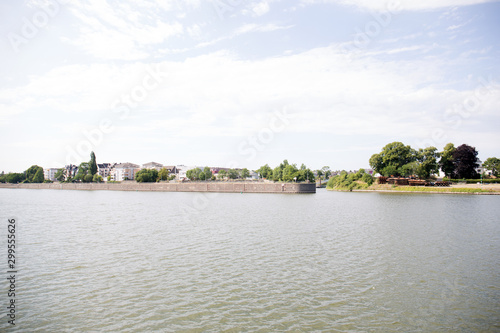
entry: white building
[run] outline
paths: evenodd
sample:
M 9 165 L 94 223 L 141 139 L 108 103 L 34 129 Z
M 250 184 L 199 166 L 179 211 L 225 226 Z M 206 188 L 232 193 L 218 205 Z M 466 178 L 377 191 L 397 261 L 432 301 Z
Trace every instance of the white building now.
M 133 180 L 135 179 L 135 175 L 140 169 L 139 165 L 138 165 L 126 162 L 128 163 L 121 163 L 114 166 L 114 172 L 112 176 L 115 181 Z
M 113 164 L 109 163 L 104 163 L 100 164 L 97 164 L 98 168 L 98 174 L 105 180 L 107 180 L 107 177 L 111 175 L 111 171 L 113 166 Z
M 56 181 L 55 175 L 59 169 L 57 168 L 46 168 L 48 169 L 44 169 L 44 179 L 54 181 Z

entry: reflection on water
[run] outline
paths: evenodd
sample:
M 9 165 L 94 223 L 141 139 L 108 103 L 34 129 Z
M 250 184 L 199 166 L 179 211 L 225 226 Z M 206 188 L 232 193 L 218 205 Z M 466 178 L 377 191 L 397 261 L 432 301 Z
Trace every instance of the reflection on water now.
M 311 195 L 159 193 L 88 191 L 13 190 L 0 189 L 0 209 L 3 220 L 15 215 L 18 219 L 19 265 L 18 321 L 15 330 L 22 332 L 89 331 L 143 332 L 148 331 L 221 332 L 257 331 L 261 332 L 294 331 L 354 332 L 365 331 L 500 331 L 500 261 L 500 196 L 486 196 L 354 193 L 319 192 Z M 0 329 L 9 327 L 3 314 Z M 6 239 L 6 230 L 2 230 L 1 239 Z

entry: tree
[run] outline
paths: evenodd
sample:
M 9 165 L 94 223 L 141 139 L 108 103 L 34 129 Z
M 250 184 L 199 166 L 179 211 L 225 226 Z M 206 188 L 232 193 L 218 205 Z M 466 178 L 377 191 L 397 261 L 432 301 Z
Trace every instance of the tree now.
M 219 177 L 217 178 L 224 179 L 227 175 L 227 173 L 225 169 L 221 169 L 221 171 L 220 169 L 217 176 Z
M 453 154 L 455 150 L 453 143 L 448 143 L 440 154 L 441 158 L 440 156 L 439 166 L 445 175 L 446 176 L 450 178 L 452 177 L 454 172 L 455 168 L 453 160 Z
M 6 177 L 6 182 L 14 184 L 22 182 L 26 179 L 25 174 L 21 173 L 8 173 Z
M 66 177 L 65 176 L 66 170 L 65 168 L 62 168 L 58 169 L 55 175 L 56 180 L 60 181 L 58 182 L 62 182 L 64 181 Z
M 493 176 L 497 177 L 499 176 L 500 168 L 500 159 L 495 157 L 491 157 L 487 159 L 486 159 L 484 163 L 483 164 L 484 169 L 489 170 L 491 171 Z
M 25 180 L 28 182 L 35 182 L 34 179 L 36 174 L 40 171 L 42 176 L 42 180 L 37 182 L 39 182 L 39 183 L 43 182 L 43 168 L 37 165 L 33 165 L 25 171 Z M 38 177 L 38 181 L 39 179 L 41 177 Z
M 418 166 L 416 172 L 419 178 L 425 179 L 430 177 L 431 174 L 439 173 L 439 166 L 437 160 L 440 154 L 437 152 L 437 148 L 432 146 L 424 149 L 419 149 L 417 154 L 417 158 Z
M 381 153 L 372 155 L 369 161 L 371 167 L 377 172 L 385 176 L 400 175 L 404 173 L 402 168 L 403 166 L 416 160 L 417 152 L 408 145 L 406 146 L 400 142 L 393 142 L 388 144 L 382 149 Z
M 242 168 L 244 169 L 240 170 L 240 177 L 243 179 L 245 179 L 249 177 L 250 175 L 250 173 L 248 169 L 246 168 Z
M 205 180 L 210 180 L 212 177 L 212 173 L 209 167 L 207 166 L 203 169 L 204 179 Z
M 280 178 L 284 181 L 294 181 L 298 175 L 298 170 L 295 164 L 291 165 L 289 164 L 285 166 L 285 167 L 282 174 L 282 178 Z
M 478 152 L 476 151 L 475 147 L 473 147 L 463 144 L 456 148 L 453 154 L 453 163 L 455 167 L 454 174 L 453 174 L 456 179 L 466 178 L 467 179 L 479 178 L 476 170 L 479 166 Z
M 87 183 L 91 183 L 93 180 L 93 176 L 90 174 L 88 174 L 84 176 L 83 181 L 83 182 Z
M 97 174 L 96 173 L 93 177 L 92 181 L 98 183 L 104 182 L 103 181 L 103 179 L 101 175 Z
M 87 162 L 83 162 L 79 165 L 77 173 L 75 177 L 75 180 L 80 181 L 84 181 L 85 176 L 88 174 L 89 167 L 89 163 Z
M 326 179 L 327 179 L 331 176 L 331 172 L 330 167 L 326 166 L 325 166 L 321 169 L 323 174 L 325 178 Z
M 164 167 L 159 171 L 158 176 L 158 178 L 160 181 L 169 180 L 169 171 L 165 168 Z
M 267 179 L 272 178 L 273 171 L 268 164 L 264 164 L 266 165 L 260 167 L 257 171 L 261 178 Z
M 31 182 L 34 183 L 43 183 L 44 181 L 44 175 L 43 170 L 40 166 L 36 172 Z
M 239 173 L 238 171 L 234 169 L 230 169 L 228 172 L 228 177 L 231 179 L 237 179 L 239 177 Z
M 96 158 L 94 153 L 92 150 L 90 157 L 91 155 L 91 158 L 89 162 L 89 172 L 92 176 L 96 174 L 98 170 L 97 164 L 96 162 Z
M 158 178 L 158 171 L 155 169 L 141 169 L 141 170 L 137 172 L 135 178 L 137 182 L 156 182 Z
M 272 176 L 273 181 L 280 181 L 282 178 L 283 173 L 283 169 L 278 166 L 274 168 Z
M 195 169 L 191 169 L 186 172 L 186 177 L 190 179 L 191 180 L 198 180 L 200 179 L 200 175 L 202 172 L 203 171 L 199 168 L 193 168 Z

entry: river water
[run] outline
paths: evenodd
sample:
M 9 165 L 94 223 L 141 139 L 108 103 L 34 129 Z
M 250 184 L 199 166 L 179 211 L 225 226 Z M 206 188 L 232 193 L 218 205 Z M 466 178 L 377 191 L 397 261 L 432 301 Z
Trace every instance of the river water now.
M 8 329 L 20 332 L 78 332 L 91 331 L 114 332 L 391 332 L 500 332 L 500 196 L 328 192 L 322 189 L 315 194 L 224 194 L 0 189 L 0 209 L 3 226 L 0 233 L 2 293 L 0 331 Z M 7 323 L 7 218 L 16 218 L 16 326 Z

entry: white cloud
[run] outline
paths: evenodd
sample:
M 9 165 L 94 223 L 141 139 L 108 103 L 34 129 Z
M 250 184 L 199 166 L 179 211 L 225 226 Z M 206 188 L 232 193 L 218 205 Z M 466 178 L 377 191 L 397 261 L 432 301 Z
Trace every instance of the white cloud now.
M 381 11 L 394 11 L 398 10 L 413 11 L 430 10 L 449 7 L 454 7 L 472 5 L 490 2 L 495 2 L 498 0 L 421 0 L 417 1 L 413 0 L 398 0 L 394 1 L 380 0 L 301 0 L 301 4 L 328 3 L 332 3 L 351 6 L 355 6 L 362 9 Z
M 263 1 L 259 3 L 255 5 L 254 5 L 252 9 L 256 16 L 261 16 L 269 12 L 270 8 L 270 7 L 268 3 L 269 2 Z
M 79 2 L 73 2 L 69 8 L 73 15 L 80 21 L 79 34 L 76 38 L 62 38 L 66 42 L 78 46 L 90 55 L 100 59 L 113 59 L 130 60 L 143 59 L 149 56 L 147 46 L 160 44 L 170 38 L 184 33 L 184 27 L 179 22 L 172 20 L 168 23 L 163 21 L 167 10 L 172 10 L 172 3 L 150 3 L 130 5 L 126 3 L 113 3 L 113 8 L 108 2 L 92 0 L 89 5 Z M 196 3 L 187 5 L 196 5 Z

